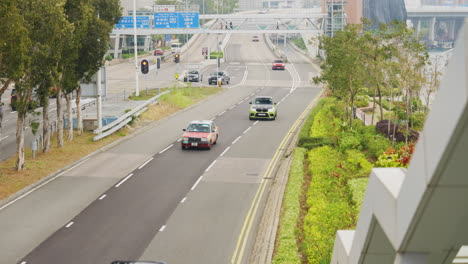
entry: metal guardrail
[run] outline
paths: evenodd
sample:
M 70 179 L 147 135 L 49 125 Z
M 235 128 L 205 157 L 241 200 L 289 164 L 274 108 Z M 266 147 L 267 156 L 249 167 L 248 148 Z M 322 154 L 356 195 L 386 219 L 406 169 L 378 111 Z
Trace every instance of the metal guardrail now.
M 131 121 L 133 116 L 137 116 L 139 115 L 146 110 L 146 106 L 157 101 L 160 97 L 161 96 L 170 92 L 171 91 L 166 91 L 153 97 L 147 100 L 144 104 L 140 105 L 122 116 L 118 118 L 118 119 L 99 129 L 94 130 L 94 134 L 98 134 L 93 138 L 93 142 L 103 138 L 108 136 L 121 128 L 127 124 Z

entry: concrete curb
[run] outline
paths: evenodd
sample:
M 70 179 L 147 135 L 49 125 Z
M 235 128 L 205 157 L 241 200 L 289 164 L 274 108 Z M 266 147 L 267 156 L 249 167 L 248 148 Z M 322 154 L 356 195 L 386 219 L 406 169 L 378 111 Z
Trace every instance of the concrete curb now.
M 281 158 L 274 167 L 274 180 L 268 193 L 263 199 L 267 201 L 263 208 L 262 213 L 259 217 L 258 228 L 254 238 L 253 249 L 249 257 L 249 261 L 246 263 L 270 264 L 273 258 L 277 233 L 279 226 L 279 220 L 281 213 L 283 198 L 285 189 L 288 182 L 292 154 L 297 142 L 299 133 L 305 121 L 314 107 L 315 107 L 319 100 L 315 102 L 311 101 L 311 106 L 306 115 L 300 119 L 300 124 L 294 132 L 294 136 L 290 138 L 288 143 L 282 151 Z M 323 88 L 319 93 L 316 98 L 321 98 L 324 93 Z
M 224 90 L 216 94 L 210 96 L 190 106 L 168 116 L 156 121 L 153 121 L 136 129 L 135 131 L 128 135 L 111 143 L 73 162 L 58 170 L 48 175 L 36 182 L 26 187 L 6 198 L 0 201 L 0 208 L 17 199 L 45 183 L 49 181 L 63 173 L 84 161 L 98 154 L 106 151 L 154 127 L 166 120 L 172 118 L 193 108 L 205 102 L 206 101 L 218 96 L 228 91 L 224 89 Z

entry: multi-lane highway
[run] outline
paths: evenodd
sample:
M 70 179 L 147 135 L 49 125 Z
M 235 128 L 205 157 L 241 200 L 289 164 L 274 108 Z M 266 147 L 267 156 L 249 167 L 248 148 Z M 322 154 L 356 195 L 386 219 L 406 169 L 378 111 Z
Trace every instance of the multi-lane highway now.
M 251 35 L 233 35 L 226 49 L 227 61 L 221 68 L 231 73 L 233 82 L 221 93 L 147 128 L 118 145 L 81 162 L 53 178 L 27 195 L 0 208 L 0 263 L 44 264 L 57 263 L 109 263 L 114 260 L 123 259 L 160 260 L 169 264 L 186 263 L 245 263 L 251 244 L 251 239 L 255 231 L 256 215 L 249 213 L 262 200 L 256 194 L 264 195 L 275 178 L 266 174 L 284 137 L 291 133 L 291 127 L 319 93 L 319 88 L 311 86 L 310 79 L 317 71 L 306 58 L 292 49 L 285 50 L 290 61 L 286 71 L 272 71 L 271 66 L 274 56 L 263 41 L 251 42 Z M 210 150 L 181 150 L 179 138 L 187 123 L 195 119 L 212 119 L 220 129 L 219 143 Z M 270 95 L 278 104 L 278 118 L 274 121 L 249 121 L 248 116 L 249 101 L 256 95 Z M 122 79 L 131 79 L 132 72 L 122 73 Z M 211 36 L 204 40 L 212 41 L 217 36 Z M 214 66 L 209 66 L 205 71 L 210 73 Z

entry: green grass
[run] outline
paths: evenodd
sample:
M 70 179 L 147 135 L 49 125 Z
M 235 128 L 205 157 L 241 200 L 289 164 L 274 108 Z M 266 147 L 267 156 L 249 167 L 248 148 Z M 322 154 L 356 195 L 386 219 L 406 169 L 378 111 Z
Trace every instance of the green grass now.
M 277 240 L 276 253 L 273 258 L 272 264 L 281 264 L 285 263 L 292 264 L 301 264 L 301 259 L 299 255 L 299 249 L 297 243 L 296 236 L 297 232 L 300 232 L 297 227 L 298 219 L 299 218 L 301 209 L 300 200 L 304 178 L 304 170 L 303 165 L 306 152 L 306 149 L 302 148 L 296 148 L 294 152 L 289 176 L 289 180 L 286 188 L 283 200 L 282 217 L 280 221 L 280 225 Z
M 294 40 L 293 38 L 293 43 L 298 47 L 303 50 L 306 50 L 307 49 L 305 44 L 302 38 L 295 38 Z
M 145 101 L 157 95 L 158 95 L 159 91 L 158 89 L 149 89 L 148 91 L 144 90 L 140 91 L 140 92 L 139 96 L 135 96 L 134 94 L 130 96 L 129 97 L 130 100 L 140 100 Z M 161 93 L 169 89 L 170 88 L 163 88 L 159 90 L 161 91 Z
M 199 101 L 208 96 L 216 93 L 222 90 L 222 88 L 216 87 L 183 87 L 181 88 L 172 88 L 172 91 L 169 93 L 161 96 L 161 101 L 183 108 L 187 107 L 198 101 Z

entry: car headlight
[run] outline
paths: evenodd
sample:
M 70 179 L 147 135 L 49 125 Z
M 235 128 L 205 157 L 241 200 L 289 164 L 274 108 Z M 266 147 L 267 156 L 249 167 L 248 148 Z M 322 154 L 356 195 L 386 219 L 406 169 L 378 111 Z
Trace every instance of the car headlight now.
M 270 108 L 269 107 L 268 112 L 274 112 L 275 109 L 274 108 Z
M 208 138 L 201 138 L 201 141 L 207 142 L 208 140 Z

